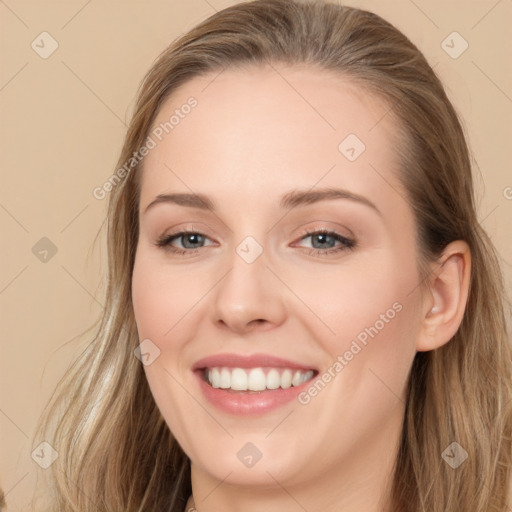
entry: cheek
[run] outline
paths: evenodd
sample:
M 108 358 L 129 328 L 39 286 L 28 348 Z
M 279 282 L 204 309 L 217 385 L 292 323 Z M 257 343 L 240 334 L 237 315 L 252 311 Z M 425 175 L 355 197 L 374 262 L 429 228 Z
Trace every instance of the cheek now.
M 132 282 L 132 293 L 134 313 L 140 338 L 160 338 L 169 326 L 169 316 L 174 309 L 173 304 L 176 300 L 162 279 L 158 279 L 155 270 L 141 264 L 135 265 Z
M 386 254 L 371 254 L 357 262 L 329 269 L 311 276 L 303 273 L 297 278 L 294 286 L 310 310 L 316 314 L 316 322 L 319 326 L 317 334 L 330 354 L 334 355 L 348 348 L 353 340 L 357 339 L 363 343 L 378 336 L 383 341 L 398 343 L 404 339 L 402 326 L 406 317 L 409 322 L 414 314 L 417 294 L 411 293 L 418 281 L 418 277 L 413 258 L 407 261 L 401 261 L 396 254 L 390 252 Z
M 167 271 L 142 251 L 136 257 L 132 279 L 132 296 L 134 312 L 140 339 L 147 338 L 154 339 L 157 344 L 167 336 L 180 319 L 184 317 L 201 293 L 200 284 L 197 280 L 192 279 L 185 273 L 181 271 Z
M 321 318 L 324 325 L 317 333 L 317 341 L 329 356 L 324 369 L 324 381 L 332 382 L 322 394 L 325 399 L 318 400 L 318 406 L 324 400 L 348 403 L 363 416 L 367 414 L 365 410 L 371 403 L 375 414 L 380 406 L 382 415 L 400 397 L 404 396 L 406 381 L 415 352 L 415 342 L 420 326 L 418 293 L 412 292 L 419 281 L 414 257 L 401 260 L 399 255 L 389 252 L 388 256 L 381 254 L 372 256 L 371 260 L 346 268 L 342 268 L 323 278 L 307 290 L 308 306 Z M 310 399 L 305 395 L 304 403 Z M 318 414 L 328 414 L 319 410 Z
M 417 321 L 414 299 L 396 301 L 395 293 L 383 293 L 378 299 L 376 290 L 369 307 L 368 302 L 359 305 L 356 301 L 348 301 L 345 310 L 340 313 L 335 336 L 322 336 L 323 347 L 329 357 L 316 380 L 298 398 L 307 415 L 315 418 L 315 434 L 327 439 L 340 439 L 330 445 L 330 456 L 334 461 L 343 456 L 347 443 L 358 443 L 360 439 L 372 439 L 377 431 L 396 419 L 406 401 L 407 381 L 411 365 L 415 355 L 414 332 L 412 325 Z M 344 428 L 340 435 L 340 424 Z
M 158 354 L 150 364 L 144 365 L 144 370 L 153 398 L 171 430 L 178 434 L 187 430 L 186 419 L 183 415 L 175 414 L 175 411 L 186 410 L 190 397 L 184 390 L 183 369 L 181 364 L 183 347 L 192 327 L 188 320 L 186 313 L 195 297 L 195 291 L 183 272 L 166 272 L 145 250 L 138 250 L 132 277 L 132 299 L 139 340 L 150 340 L 158 349 Z

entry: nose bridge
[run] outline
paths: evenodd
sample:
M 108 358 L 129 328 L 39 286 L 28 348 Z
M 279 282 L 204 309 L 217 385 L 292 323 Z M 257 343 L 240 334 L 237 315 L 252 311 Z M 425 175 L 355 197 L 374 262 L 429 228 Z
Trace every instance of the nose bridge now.
M 242 331 L 254 322 L 258 324 L 264 323 L 278 324 L 282 322 L 284 317 L 284 306 L 281 295 L 282 291 L 272 272 L 267 267 L 269 262 L 265 248 L 255 237 L 248 235 L 240 243 L 234 247 L 234 251 L 229 257 L 229 271 L 221 280 L 218 285 L 214 300 L 214 321 L 223 323 L 235 330 Z
M 221 285 L 224 299 L 229 300 L 230 307 L 248 310 L 255 311 L 258 304 L 266 296 L 265 289 L 268 284 L 269 272 L 267 268 L 267 255 L 262 244 L 261 244 L 252 236 L 246 236 L 239 244 L 235 246 L 233 252 L 229 258 L 230 271 Z

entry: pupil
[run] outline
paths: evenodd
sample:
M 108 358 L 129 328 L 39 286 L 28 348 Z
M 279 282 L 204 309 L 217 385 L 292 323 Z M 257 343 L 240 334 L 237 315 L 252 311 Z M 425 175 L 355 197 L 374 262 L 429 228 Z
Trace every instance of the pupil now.
M 186 247 L 191 244 L 196 244 L 201 242 L 200 237 L 201 239 L 201 235 L 195 234 L 188 234 L 190 235 L 186 235 L 184 239 L 185 243 L 183 244 L 185 248 Z M 189 241 L 191 241 L 190 243 L 189 245 Z
M 315 235 L 318 240 L 320 245 L 325 244 L 327 243 L 327 239 L 332 238 L 328 234 L 324 234 L 320 233 L 320 234 Z M 332 247 L 332 243 L 328 245 L 330 246 L 328 247 Z M 313 240 L 315 240 L 315 237 L 313 237 Z M 315 246 L 315 243 L 313 243 L 313 246 Z M 314 248 L 319 248 L 317 247 L 316 247 Z

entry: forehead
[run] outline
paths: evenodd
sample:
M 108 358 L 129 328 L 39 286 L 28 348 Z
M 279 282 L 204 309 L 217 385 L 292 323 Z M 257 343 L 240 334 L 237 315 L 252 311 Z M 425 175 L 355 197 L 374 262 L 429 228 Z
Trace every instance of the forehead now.
M 321 180 L 323 186 L 343 186 L 356 192 L 374 188 L 377 194 L 384 184 L 381 173 L 392 174 L 396 167 L 396 125 L 389 112 L 389 105 L 381 98 L 369 93 L 341 74 L 308 66 L 274 66 L 234 68 L 193 78 L 177 89 L 162 105 L 149 132 L 156 145 L 145 158 L 141 195 L 141 206 L 155 195 L 174 188 L 189 192 L 200 186 L 203 193 L 219 194 L 219 185 L 224 185 L 223 193 L 252 189 L 252 198 L 258 190 L 265 190 L 267 198 L 270 191 L 293 187 L 312 187 Z

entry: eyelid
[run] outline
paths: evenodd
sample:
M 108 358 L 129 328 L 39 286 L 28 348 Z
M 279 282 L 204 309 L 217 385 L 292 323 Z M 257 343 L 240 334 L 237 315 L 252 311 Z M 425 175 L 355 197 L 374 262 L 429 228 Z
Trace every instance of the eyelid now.
M 164 231 L 164 233 L 157 238 L 162 239 L 169 238 L 169 237 L 184 233 L 193 233 L 202 235 L 209 238 L 213 238 L 205 233 L 208 231 L 212 231 L 211 227 L 204 223 L 187 223 L 183 224 L 177 224 L 178 227 L 174 226 Z
M 185 249 L 175 248 L 171 246 L 170 242 L 174 239 L 178 239 L 183 236 L 189 234 L 196 234 L 201 236 L 209 240 L 212 240 L 212 238 L 204 233 L 197 229 L 192 229 L 184 228 L 173 232 L 162 235 L 156 240 L 155 245 L 156 245 L 165 249 L 168 248 L 176 249 L 179 251 L 193 252 L 198 250 L 200 248 L 192 249 Z M 210 245 L 215 245 L 213 244 L 207 244 Z
M 354 236 L 349 237 L 342 234 L 335 230 L 323 227 L 313 229 L 309 228 L 302 233 L 298 239 L 299 242 L 308 237 L 320 234 L 325 234 L 330 236 L 342 244 L 342 247 L 325 249 L 325 250 L 313 248 L 305 248 L 313 251 L 325 254 L 331 252 L 329 251 L 335 252 L 346 249 L 351 249 L 356 248 L 357 242 Z M 295 241 L 292 246 L 297 243 Z
M 327 220 L 322 220 L 320 219 L 310 223 L 305 227 L 300 229 L 297 237 L 300 239 L 309 235 L 312 235 L 320 233 L 324 233 L 336 235 L 346 240 L 355 242 L 357 238 L 353 231 L 344 225 L 342 224 Z

